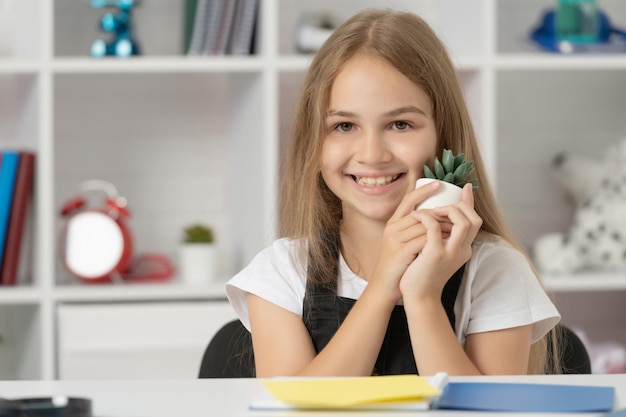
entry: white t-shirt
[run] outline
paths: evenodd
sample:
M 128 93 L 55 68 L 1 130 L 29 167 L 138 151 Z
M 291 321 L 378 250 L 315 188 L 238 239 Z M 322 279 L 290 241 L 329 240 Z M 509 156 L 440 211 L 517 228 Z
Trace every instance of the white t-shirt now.
M 476 240 L 473 245 L 472 257 L 466 265 L 454 308 L 456 325 L 455 332 L 460 343 L 464 345 L 467 334 L 498 330 L 532 324 L 532 342 L 539 340 L 560 320 L 560 315 L 533 273 L 525 257 L 502 239 L 494 237 L 487 240 Z M 302 256 L 299 242 L 289 239 L 278 239 L 270 246 L 261 251 L 249 265 L 227 282 L 226 291 L 228 299 L 246 328 L 250 330 L 246 293 L 252 293 L 302 317 L 306 277 L 306 256 Z M 357 300 L 367 285 L 366 281 L 350 270 L 341 255 L 337 290 L 339 296 Z

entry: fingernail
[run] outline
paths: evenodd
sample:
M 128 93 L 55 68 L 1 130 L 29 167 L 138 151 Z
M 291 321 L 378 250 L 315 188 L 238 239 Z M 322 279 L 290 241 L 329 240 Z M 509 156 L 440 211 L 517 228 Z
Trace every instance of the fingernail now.
M 439 181 L 437 180 L 432 182 L 431 183 L 430 187 L 434 189 L 439 187 Z

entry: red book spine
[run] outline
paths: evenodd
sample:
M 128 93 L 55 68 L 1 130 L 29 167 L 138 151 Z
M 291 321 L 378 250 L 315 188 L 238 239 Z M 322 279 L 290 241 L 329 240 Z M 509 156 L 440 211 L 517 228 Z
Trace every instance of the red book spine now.
M 25 220 L 29 205 L 32 199 L 32 194 L 34 178 L 34 173 L 35 157 L 34 153 L 26 151 L 20 151 L 14 193 L 14 197 L 12 202 L 6 238 L 5 252 L 0 270 L 0 284 L 4 286 L 7 285 L 15 285 L 17 280 L 17 272 L 19 264 L 21 247 L 22 248 Z

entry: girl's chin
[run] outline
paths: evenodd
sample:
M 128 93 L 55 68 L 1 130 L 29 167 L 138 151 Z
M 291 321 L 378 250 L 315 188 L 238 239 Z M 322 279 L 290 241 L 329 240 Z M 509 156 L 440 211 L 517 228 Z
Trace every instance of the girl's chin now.
M 352 211 L 346 212 L 344 210 L 344 219 L 347 217 L 353 217 L 360 218 L 367 221 L 373 222 L 377 222 L 386 223 L 391 217 L 396 209 L 384 208 L 381 207 L 377 209 L 371 208 L 367 210 L 360 210 L 357 212 Z

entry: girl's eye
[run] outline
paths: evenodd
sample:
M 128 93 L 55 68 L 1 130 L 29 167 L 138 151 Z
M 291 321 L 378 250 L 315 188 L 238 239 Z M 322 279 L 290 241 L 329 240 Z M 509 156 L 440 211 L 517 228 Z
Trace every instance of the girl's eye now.
M 404 121 L 397 121 L 393 123 L 393 128 L 395 128 L 397 130 L 405 130 L 409 128 L 410 127 L 409 123 L 408 123 Z
M 352 129 L 353 125 L 351 123 L 347 122 L 343 122 L 336 125 L 335 129 L 341 132 L 348 132 Z

